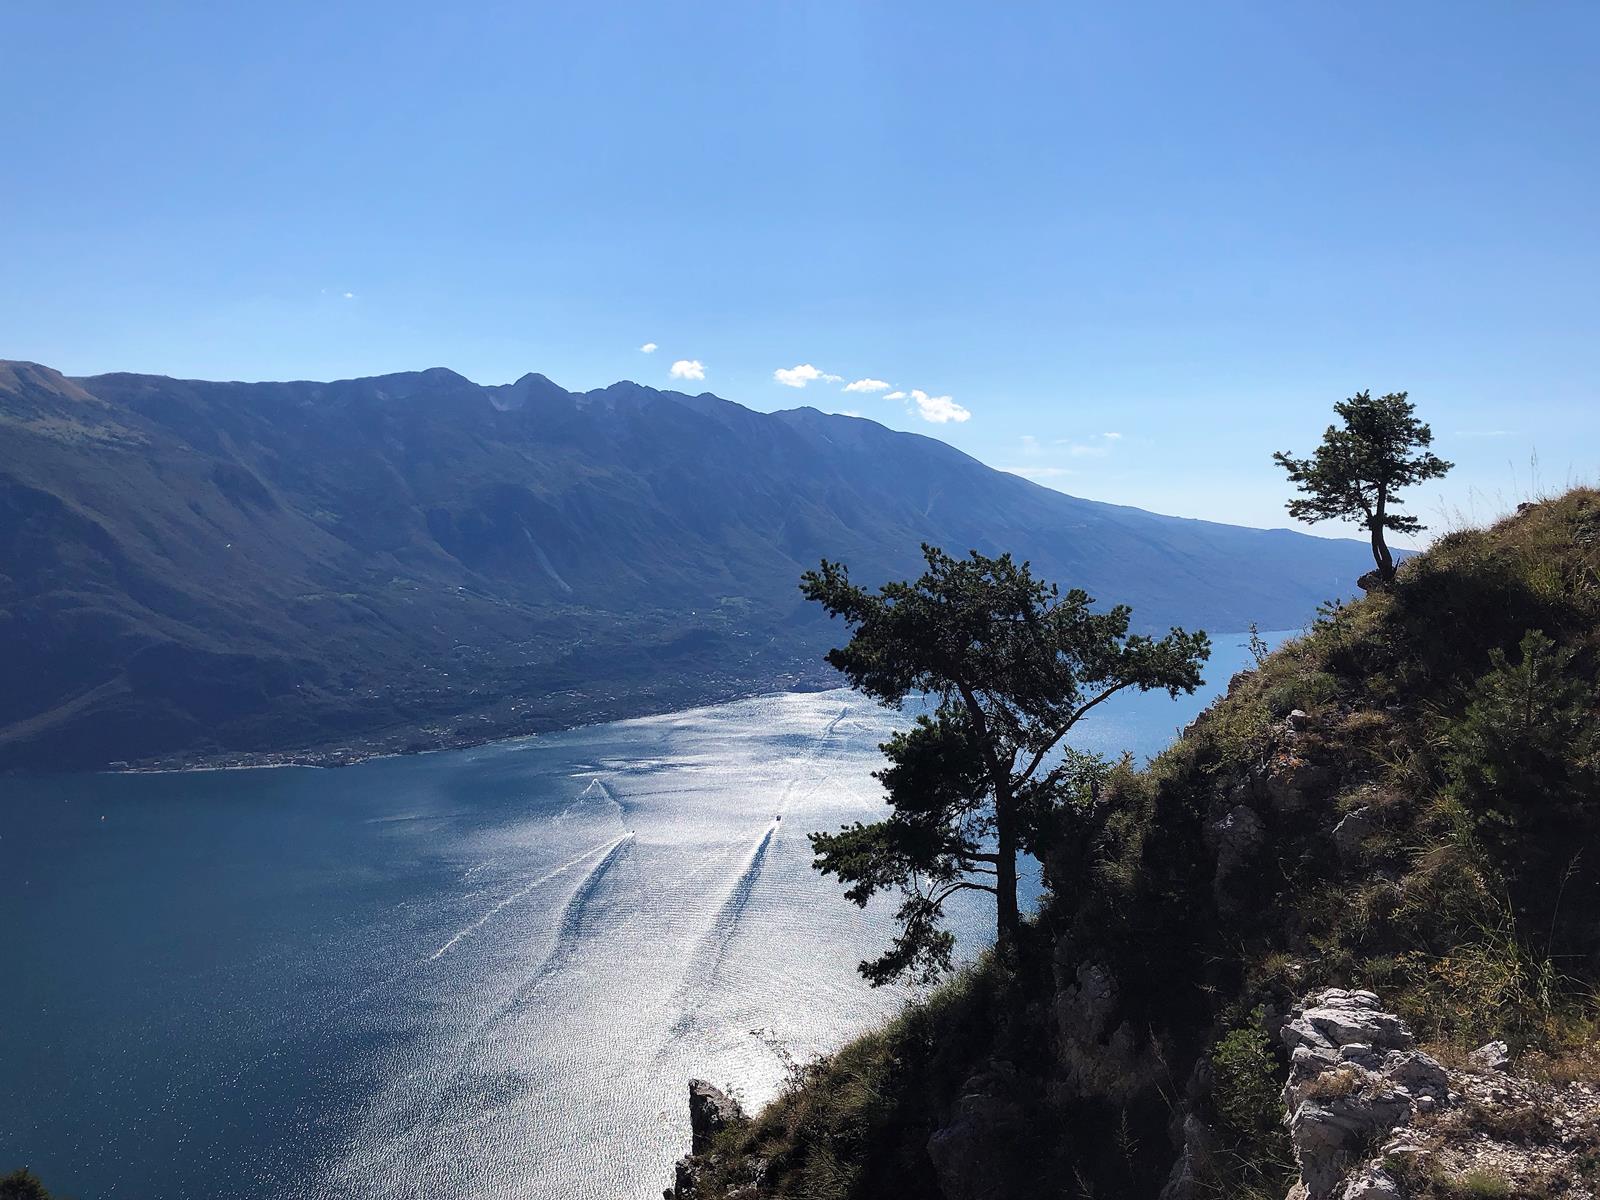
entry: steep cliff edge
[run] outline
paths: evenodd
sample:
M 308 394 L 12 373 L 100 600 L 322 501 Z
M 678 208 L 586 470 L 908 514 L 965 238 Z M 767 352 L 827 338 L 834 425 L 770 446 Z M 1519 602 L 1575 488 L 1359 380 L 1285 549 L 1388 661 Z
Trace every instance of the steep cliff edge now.
M 1306 635 L 1266 658 L 1147 769 L 1119 768 L 1110 784 L 1110 817 L 1076 844 L 1055 846 L 1042 865 L 1049 892 L 1014 964 L 985 959 L 891 1023 L 802 1070 L 766 1111 L 727 1123 L 689 1162 L 678 1198 L 907 1196 L 967 1200 L 1044 1196 L 1153 1198 L 1327 1196 L 1584 1196 L 1598 1170 L 1589 1124 L 1600 1067 L 1600 720 L 1594 687 L 1600 652 L 1600 494 L 1580 489 L 1482 531 L 1455 532 L 1406 566 L 1393 589 L 1326 612 Z M 1305 1100 L 1382 1099 L 1329 1173 L 1301 1179 L 1307 1148 L 1320 1126 Z M 1294 1050 L 1311 1010 L 1341 1006 L 1383 1035 Z M 1507 1043 L 1503 1062 L 1475 1065 L 1470 1054 L 1492 1040 Z M 1398 1127 L 1429 1147 L 1412 1153 L 1391 1145 Z

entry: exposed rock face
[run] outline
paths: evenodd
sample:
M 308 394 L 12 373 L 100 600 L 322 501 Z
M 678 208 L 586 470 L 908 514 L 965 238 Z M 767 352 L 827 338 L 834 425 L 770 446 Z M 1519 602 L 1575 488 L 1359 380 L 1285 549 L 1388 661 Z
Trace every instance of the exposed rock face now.
M 689 1105 L 691 1128 L 691 1153 L 701 1153 L 708 1149 L 716 1136 L 732 1122 L 743 1119 L 744 1115 L 738 1103 L 720 1089 L 704 1080 L 692 1079 L 689 1084 Z
M 715 1163 L 710 1154 L 715 1138 L 731 1124 L 745 1120 L 745 1115 L 738 1102 L 723 1091 L 705 1080 L 691 1079 L 688 1086 L 691 1135 L 691 1152 L 676 1163 L 674 1186 L 664 1191 L 665 1200 L 694 1200 L 699 1194 L 700 1176 Z M 759 1176 L 759 1167 L 753 1171 Z
M 1208 1176 L 1216 1149 L 1216 1137 L 1211 1128 L 1192 1113 L 1185 1112 L 1176 1139 L 1179 1149 L 1179 1156 L 1158 1200 L 1195 1200 L 1201 1181 Z
M 1007 1177 L 1002 1159 L 1010 1154 L 1014 1132 L 1022 1125 L 1022 1109 L 1007 1096 L 1015 1086 L 1015 1069 L 1006 1063 L 990 1063 L 990 1069 L 973 1076 L 965 1084 L 953 1118 L 929 1137 L 927 1150 L 945 1200 L 989 1200 L 1003 1194 L 1001 1181 Z
M 1438 1061 L 1414 1049 L 1414 1037 L 1399 1016 L 1383 1011 L 1377 996 L 1371 992 L 1325 988 L 1294 1009 L 1281 1031 L 1282 1040 L 1291 1054 L 1291 1073 L 1283 1094 L 1301 1178 L 1290 1200 L 1325 1200 L 1341 1194 L 1351 1162 L 1372 1137 L 1408 1123 L 1416 1105 L 1425 1100 L 1429 1110 L 1451 1102 L 1448 1076 Z M 1350 1195 L 1382 1195 L 1383 1180 L 1373 1177 Z
M 1469 1061 L 1475 1066 L 1487 1071 L 1504 1072 L 1508 1067 L 1510 1062 L 1507 1044 L 1503 1041 L 1495 1040 L 1481 1046 L 1469 1054 Z
M 1155 1050 L 1125 1021 L 1117 1021 L 1119 992 L 1116 980 L 1100 963 L 1082 962 L 1069 974 L 1069 963 L 1056 962 L 1057 990 L 1053 1010 L 1058 1061 L 1068 1087 L 1077 1095 L 1103 1095 L 1123 1104 L 1149 1087 L 1159 1076 L 1163 1067 Z
M 1355 860 L 1360 851 L 1363 841 L 1377 831 L 1379 825 L 1368 807 L 1360 807 L 1346 814 L 1333 829 L 1332 836 L 1341 859 L 1348 861 Z
M 1433 1192 L 1431 1181 L 1472 1179 L 1498 1181 L 1506 1195 L 1559 1195 L 1565 1200 L 1594 1200 L 1600 1192 L 1600 1088 L 1580 1082 L 1557 1087 L 1512 1076 L 1506 1044 L 1497 1040 L 1470 1054 L 1466 1068 L 1452 1072 L 1428 1055 L 1415 1050 L 1409 1029 L 1370 992 L 1326 989 L 1307 998 L 1283 1025 L 1282 1038 L 1293 1059 L 1284 1097 L 1300 1177 L 1288 1200 L 1400 1200 Z
M 1301 756 L 1291 748 L 1279 753 L 1270 764 L 1265 783 L 1267 797 L 1276 813 L 1286 816 L 1299 813 L 1305 806 L 1310 796 L 1324 792 L 1334 780 L 1334 774 L 1328 767 Z M 1301 730 L 1291 729 L 1291 734 Z
M 1207 840 L 1216 855 L 1216 888 L 1219 894 L 1223 891 L 1229 878 L 1247 864 L 1261 845 L 1264 837 L 1264 824 L 1254 810 L 1243 804 L 1235 806 L 1206 827 Z

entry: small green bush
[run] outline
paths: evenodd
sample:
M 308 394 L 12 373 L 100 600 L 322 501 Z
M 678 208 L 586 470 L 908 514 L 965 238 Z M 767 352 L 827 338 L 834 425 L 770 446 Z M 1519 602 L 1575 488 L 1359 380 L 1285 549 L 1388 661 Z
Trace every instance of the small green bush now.
M 1263 1007 L 1257 1006 L 1247 1025 L 1231 1030 L 1218 1041 L 1211 1055 L 1215 1079 L 1214 1104 L 1219 1116 L 1239 1135 L 1254 1136 L 1276 1128 L 1281 1120 L 1279 1065 L 1270 1048 L 1270 1040 L 1263 1028 L 1265 1020 Z
M 1499 841 L 1521 842 L 1522 826 L 1543 815 L 1576 820 L 1588 809 L 1600 810 L 1600 719 L 1595 711 L 1595 686 L 1576 669 L 1574 650 L 1560 648 L 1540 630 L 1529 630 L 1522 637 L 1515 662 L 1500 649 L 1491 653 L 1491 670 L 1475 684 L 1476 697 L 1449 729 L 1446 763 L 1459 793 Z

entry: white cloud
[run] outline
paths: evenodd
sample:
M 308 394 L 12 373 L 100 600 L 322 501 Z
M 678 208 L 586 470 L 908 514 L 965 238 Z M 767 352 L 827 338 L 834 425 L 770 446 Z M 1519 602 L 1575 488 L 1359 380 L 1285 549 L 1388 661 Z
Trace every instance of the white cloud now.
M 639 347 L 640 352 L 647 354 L 653 353 L 659 348 L 657 343 L 653 342 L 646 342 Z
M 860 419 L 864 416 L 859 411 L 847 410 L 840 410 L 838 414 L 839 415 Z
M 893 401 L 896 400 L 902 400 L 907 397 L 907 393 L 900 390 L 896 390 L 885 396 L 884 399 Z
M 1107 432 L 1102 435 L 1105 439 L 1115 441 L 1123 438 L 1123 434 L 1119 432 Z
M 1026 434 L 1019 438 L 1024 453 L 1031 456 L 1039 453 L 1040 447 L 1038 440 L 1034 435 Z
M 354 292 L 347 291 L 342 294 L 343 298 L 347 300 L 355 299 Z
M 808 363 L 797 365 L 791 368 L 774 370 L 774 380 L 786 386 L 796 388 L 803 388 L 812 381 L 841 382 L 841 376 L 826 373 Z
M 868 393 L 888 391 L 892 385 L 885 381 L 871 378 L 863 378 L 847 384 L 842 390 L 848 393 Z
M 704 380 L 706 372 L 702 363 L 698 360 L 677 360 L 671 365 L 669 374 L 672 378 L 690 380 Z
M 958 404 L 949 395 L 933 396 L 919 389 L 912 389 L 911 396 L 918 414 L 921 418 L 932 423 L 966 422 L 971 416 L 970 411 Z

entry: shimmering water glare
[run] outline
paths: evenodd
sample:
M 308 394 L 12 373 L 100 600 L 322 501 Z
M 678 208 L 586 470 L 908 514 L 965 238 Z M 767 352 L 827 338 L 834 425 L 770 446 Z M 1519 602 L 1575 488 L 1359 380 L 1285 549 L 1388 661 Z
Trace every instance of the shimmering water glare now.
M 732 1086 L 752 1105 L 771 1098 L 783 1078 L 782 1051 L 804 1059 L 893 1014 L 909 993 L 864 986 L 854 965 L 886 942 L 891 905 L 859 911 L 813 871 L 805 833 L 878 814 L 877 745 L 900 718 L 845 691 L 774 696 L 462 751 L 383 760 L 336 771 L 292 769 L 0 780 L 0 955 L 0 1172 L 26 1162 L 52 1187 L 80 1197 L 335 1198 L 657 1198 L 688 1138 L 684 1081 L 693 1074 Z M 1107 752 L 1156 752 L 1208 699 L 1159 696 L 1122 698 L 1085 724 L 1078 744 Z M 964 947 L 974 951 L 992 936 L 992 918 L 975 902 L 953 912 Z M 1207 676 L 1223 684 L 1248 658 L 1239 638 L 1220 642 Z

